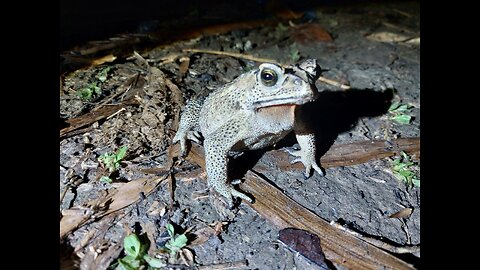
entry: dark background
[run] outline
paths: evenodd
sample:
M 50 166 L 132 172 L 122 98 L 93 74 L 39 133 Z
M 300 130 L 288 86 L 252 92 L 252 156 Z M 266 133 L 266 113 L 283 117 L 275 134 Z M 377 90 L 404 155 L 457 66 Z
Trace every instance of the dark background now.
M 80 45 L 87 41 L 100 40 L 122 33 L 139 33 L 154 32 L 166 28 L 184 30 L 189 28 L 236 21 L 259 19 L 263 19 L 273 15 L 281 10 L 306 11 L 316 6 L 325 6 L 355 4 L 359 4 L 367 2 L 395 2 L 390 1 L 340 0 L 336 1 L 332 0 L 235 0 L 228 1 L 208 0 L 197 1 L 193 0 L 158 1 L 140 0 L 135 1 L 91 0 L 69 0 L 60 2 L 60 38 L 59 43 L 61 51 L 67 50 L 76 45 Z

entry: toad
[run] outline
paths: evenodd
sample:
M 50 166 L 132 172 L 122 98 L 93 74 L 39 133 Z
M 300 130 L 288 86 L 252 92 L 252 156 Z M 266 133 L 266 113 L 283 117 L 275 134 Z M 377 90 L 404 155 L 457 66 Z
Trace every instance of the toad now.
M 231 82 L 218 88 L 207 96 L 193 99 L 188 102 L 181 115 L 178 130 L 172 143 L 180 143 L 182 156 L 186 155 L 186 141 L 191 140 L 197 143 L 201 143 L 202 136 L 206 158 L 206 169 L 209 186 L 227 199 L 228 204 L 232 208 L 234 196 L 250 202 L 254 201 L 250 197 L 234 188 L 232 182 L 228 180 L 227 169 L 229 155 L 247 150 L 255 150 L 275 144 L 293 130 L 301 150 L 287 150 L 291 155 L 298 157 L 291 163 L 302 162 L 305 167 L 305 177 L 309 178 L 312 168 L 323 177 L 323 169 L 316 163 L 316 149 L 314 132 L 301 118 L 301 105 L 314 100 L 319 95 L 315 83 L 321 70 L 314 59 L 308 59 L 296 65 L 284 67 L 269 63 L 263 63 L 257 69 L 244 73 Z

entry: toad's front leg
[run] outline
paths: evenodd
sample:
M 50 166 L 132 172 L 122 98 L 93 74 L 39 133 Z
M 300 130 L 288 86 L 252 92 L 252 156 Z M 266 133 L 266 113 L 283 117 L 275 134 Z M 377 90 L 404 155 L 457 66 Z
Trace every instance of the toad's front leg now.
M 229 208 L 233 208 L 233 197 L 238 197 L 252 203 L 252 199 L 245 194 L 238 191 L 234 189 L 233 185 L 228 181 L 227 170 L 228 154 L 229 148 L 222 145 L 221 140 L 215 140 L 215 137 L 205 139 L 204 144 L 206 155 L 206 167 L 208 182 L 209 186 L 213 188 L 220 194 L 226 198 L 228 203 Z
M 309 178 L 312 167 L 316 172 L 318 172 L 320 176 L 324 176 L 324 172 L 322 168 L 317 164 L 316 159 L 316 152 L 315 137 L 313 133 L 308 134 L 295 134 L 301 150 L 294 150 L 286 149 L 290 154 L 296 156 L 292 163 L 301 162 L 304 164 L 306 170 L 305 173 L 305 178 Z

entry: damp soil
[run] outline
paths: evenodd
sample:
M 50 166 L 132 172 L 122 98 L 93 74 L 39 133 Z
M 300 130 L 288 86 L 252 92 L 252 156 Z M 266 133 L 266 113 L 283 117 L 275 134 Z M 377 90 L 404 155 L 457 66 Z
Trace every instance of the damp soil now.
M 63 268 L 104 269 L 123 256 L 123 238 L 130 233 L 147 234 L 151 243 L 151 252 L 155 253 L 168 237 L 165 226 L 169 223 L 174 225 L 178 233 L 187 232 L 187 236 L 197 235 L 198 244 L 188 243 L 186 252 L 169 261 L 173 268 L 183 263 L 205 266 L 231 262 L 245 262 L 247 266 L 237 269 L 322 269 L 277 242 L 279 229 L 243 202 L 229 216 L 219 213 L 210 196 L 204 173 L 198 165 L 185 162 L 172 171 L 165 170 L 172 162 L 168 150 L 178 124 L 178 116 L 187 101 L 197 95 L 205 95 L 247 71 L 258 67 L 260 62 L 224 55 L 183 51 L 192 48 L 245 54 L 272 59 L 282 63 L 293 63 L 310 58 L 317 59 L 323 70 L 322 76 L 350 86 L 348 90 L 318 81 L 316 85 L 320 92 L 318 100 L 310 105 L 321 156 L 334 145 L 362 141 L 420 137 L 420 87 L 419 4 L 414 2 L 311 8 L 307 19 L 301 12 L 298 17 L 243 29 L 233 29 L 224 33 L 206 34 L 139 51 L 137 56 L 132 50 L 128 56 L 63 73 L 61 77 L 60 108 L 60 129 L 73 125 L 71 120 L 121 104 L 107 116 L 60 135 L 59 191 L 61 195 L 60 208 L 62 215 L 94 212 L 88 219 L 63 235 L 62 248 Z M 401 154 L 356 165 L 327 168 L 324 178 L 316 174 L 304 180 L 303 170 L 279 168 L 270 148 L 259 152 L 246 153 L 230 160 L 230 167 L 251 168 L 258 163 L 269 169 L 262 175 L 289 197 L 327 221 L 334 221 L 362 235 L 378 239 L 398 247 L 420 245 L 420 187 L 407 184 L 395 176 L 392 164 Z M 140 179 L 164 179 L 154 189 L 147 190 L 118 211 L 102 216 L 108 205 L 95 205 L 131 182 Z M 128 150 L 112 173 L 99 158 L 103 155 L 116 152 L 123 146 Z M 409 105 L 404 113 L 412 119 L 404 124 L 396 122 L 388 105 L 397 102 Z M 418 266 L 420 251 L 412 254 L 395 255 L 411 264 Z M 296 146 L 294 136 L 288 136 L 276 148 Z M 410 215 L 399 218 L 389 217 L 405 208 L 414 209 Z M 415 173 L 419 173 L 420 155 L 413 155 Z M 173 189 L 169 182 L 169 175 L 174 176 Z

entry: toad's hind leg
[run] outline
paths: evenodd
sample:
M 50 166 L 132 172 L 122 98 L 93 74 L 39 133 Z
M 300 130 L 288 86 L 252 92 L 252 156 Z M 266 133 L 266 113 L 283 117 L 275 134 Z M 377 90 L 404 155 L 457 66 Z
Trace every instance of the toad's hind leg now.
M 213 188 L 217 192 L 226 198 L 229 207 L 232 208 L 233 204 L 233 197 L 238 197 L 252 203 L 253 200 L 245 194 L 234 189 L 233 185 L 228 181 L 227 169 L 228 155 L 228 148 L 221 145 L 220 141 L 211 138 L 207 138 L 204 143 L 206 154 L 206 168 L 209 186 Z

